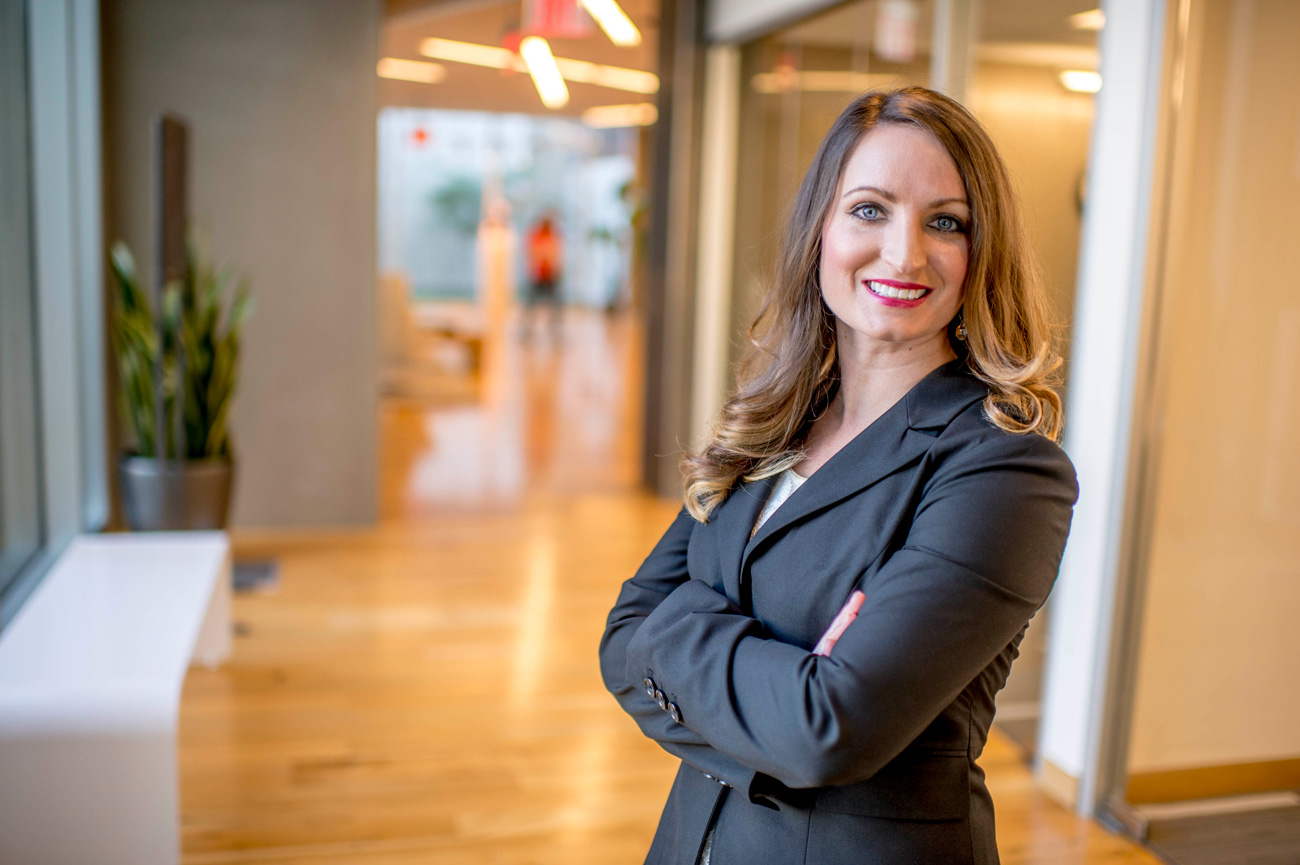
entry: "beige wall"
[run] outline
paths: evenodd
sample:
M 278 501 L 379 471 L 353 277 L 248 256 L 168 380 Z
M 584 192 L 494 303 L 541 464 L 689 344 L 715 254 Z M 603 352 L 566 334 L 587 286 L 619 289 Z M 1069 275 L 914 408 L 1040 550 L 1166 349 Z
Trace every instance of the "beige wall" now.
M 1300 757 L 1300 446 L 1300 251 L 1294 210 L 1300 199 L 1300 23 L 1300 4 L 1285 0 L 1198 2 L 1193 7 L 1184 120 L 1176 135 L 1170 222 L 1163 288 L 1153 527 L 1130 757 L 1131 772 Z
M 239 463 L 233 520 L 240 527 L 371 523 L 376 515 L 375 258 L 375 67 L 381 9 L 377 0 L 107 0 L 103 3 L 107 237 L 126 239 L 147 271 L 153 271 L 151 127 L 156 113 L 172 109 L 191 123 L 191 214 L 208 236 L 216 260 L 249 276 L 257 307 L 246 332 L 233 430 Z

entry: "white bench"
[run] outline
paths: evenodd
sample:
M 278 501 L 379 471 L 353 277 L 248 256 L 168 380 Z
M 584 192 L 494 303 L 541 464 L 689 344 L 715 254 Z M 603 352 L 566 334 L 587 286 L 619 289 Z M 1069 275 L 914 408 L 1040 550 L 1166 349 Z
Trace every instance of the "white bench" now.
M 221 531 L 81 536 L 73 541 L 0 637 L 0 863 L 19 865 L 176 865 L 180 857 L 176 735 L 180 693 L 191 660 L 213 667 L 229 655 L 231 571 L 229 542 Z

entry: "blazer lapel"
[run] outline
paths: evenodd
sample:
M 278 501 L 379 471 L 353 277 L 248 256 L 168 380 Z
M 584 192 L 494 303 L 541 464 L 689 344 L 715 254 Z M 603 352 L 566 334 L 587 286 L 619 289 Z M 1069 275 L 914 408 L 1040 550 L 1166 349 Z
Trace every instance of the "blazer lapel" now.
M 714 526 L 714 533 L 718 546 L 719 559 L 725 591 L 729 598 L 739 599 L 739 580 L 741 559 L 757 519 L 769 497 L 777 477 L 773 476 L 761 480 L 744 483 L 737 487 L 717 510 L 711 522 Z
M 779 507 L 756 533 L 744 543 L 738 567 L 727 570 L 740 583 L 752 556 L 772 538 L 797 521 L 847 498 L 918 459 L 932 446 L 936 431 L 946 427 L 964 408 L 988 395 L 988 388 L 964 370 L 960 361 L 953 361 L 932 372 L 874 422 L 836 453 Z M 757 519 L 758 510 L 754 510 L 749 526 Z
M 933 440 L 929 435 L 909 431 L 901 400 L 836 453 L 780 506 L 746 544 L 740 565 L 742 574 L 751 555 L 773 537 L 795 522 L 824 509 L 875 483 L 918 457 L 928 449 Z

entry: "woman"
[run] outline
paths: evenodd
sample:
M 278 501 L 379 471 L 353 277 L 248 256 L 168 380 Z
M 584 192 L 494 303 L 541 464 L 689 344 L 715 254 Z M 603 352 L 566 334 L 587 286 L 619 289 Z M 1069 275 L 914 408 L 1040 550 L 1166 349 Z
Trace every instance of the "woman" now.
M 751 333 L 753 346 L 707 445 L 684 461 L 686 506 L 618 598 L 600 647 L 605 683 L 646 734 L 682 760 L 647 862 L 782 865 L 789 863 L 997 863 L 992 802 L 978 764 L 995 704 L 1029 619 L 1046 599 L 1056 575 L 1078 489 L 1071 464 L 1054 442 L 1062 425 L 1043 292 L 1030 261 L 1006 169 L 980 125 L 956 101 L 922 88 L 864 94 L 846 109 L 825 137 L 794 202 L 775 282 Z

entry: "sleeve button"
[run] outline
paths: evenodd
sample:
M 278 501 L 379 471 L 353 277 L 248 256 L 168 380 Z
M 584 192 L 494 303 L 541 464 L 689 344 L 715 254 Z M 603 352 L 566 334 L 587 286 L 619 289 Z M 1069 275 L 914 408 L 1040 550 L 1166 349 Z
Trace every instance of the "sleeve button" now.
M 653 699 L 655 697 L 656 685 L 652 678 L 648 677 L 643 679 L 643 685 L 648 696 Z
M 656 702 L 661 710 L 668 710 L 668 702 L 664 693 L 660 690 L 656 688 L 654 695 Z
M 682 723 L 682 716 L 678 705 L 674 702 L 669 702 L 668 709 L 670 716 L 675 723 L 680 724 Z

